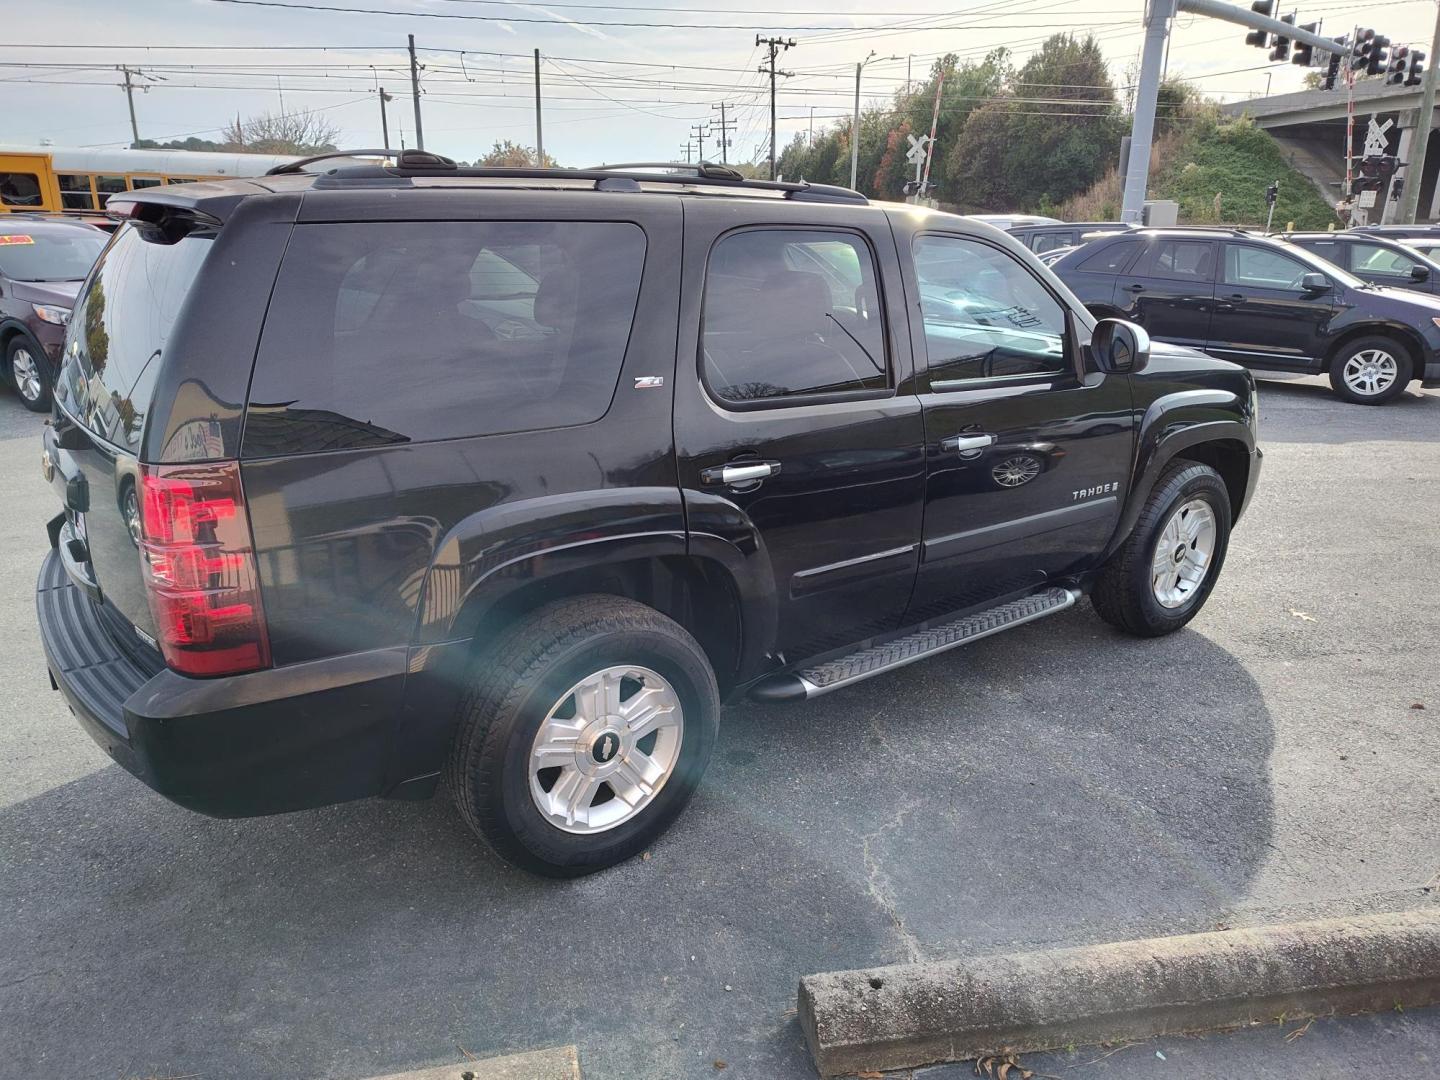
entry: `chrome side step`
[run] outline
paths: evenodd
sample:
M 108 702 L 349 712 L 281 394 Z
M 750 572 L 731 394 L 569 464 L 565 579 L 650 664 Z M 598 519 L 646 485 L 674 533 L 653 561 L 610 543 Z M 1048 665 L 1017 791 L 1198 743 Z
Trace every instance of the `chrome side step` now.
M 875 675 L 881 674 L 1011 628 L 1071 608 L 1082 594 L 1076 589 L 1055 587 L 947 622 L 938 624 L 821 664 L 796 671 L 776 673 L 758 682 L 749 692 L 750 698 L 765 702 L 791 701 L 816 697 Z

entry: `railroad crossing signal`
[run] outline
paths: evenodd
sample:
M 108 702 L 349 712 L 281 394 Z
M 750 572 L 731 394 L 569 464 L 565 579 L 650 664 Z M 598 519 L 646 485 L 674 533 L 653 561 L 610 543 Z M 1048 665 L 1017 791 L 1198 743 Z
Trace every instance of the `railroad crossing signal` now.
M 907 161 L 913 165 L 920 165 L 925 160 L 931 140 L 930 136 L 922 134 L 917 137 L 915 134 L 907 134 L 907 140 L 911 146 L 906 153 Z

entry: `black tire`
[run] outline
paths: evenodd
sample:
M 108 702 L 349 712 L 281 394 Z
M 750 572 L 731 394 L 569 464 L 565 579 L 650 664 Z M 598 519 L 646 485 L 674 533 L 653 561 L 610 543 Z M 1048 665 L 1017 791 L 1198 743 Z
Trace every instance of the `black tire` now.
M 1111 625 L 1136 636 L 1151 637 L 1172 633 L 1187 624 L 1203 607 L 1223 567 L 1231 526 L 1231 505 L 1228 491 L 1220 475 L 1208 465 L 1186 460 L 1173 461 L 1159 477 L 1128 539 L 1103 567 L 1091 593 L 1091 602 L 1100 616 Z M 1181 506 L 1193 499 L 1204 499 L 1214 515 L 1216 531 L 1214 552 L 1203 580 L 1179 606 L 1167 609 L 1156 597 L 1152 582 L 1152 562 L 1162 530 Z
M 464 820 L 504 858 L 532 872 L 553 877 L 573 877 L 603 869 L 642 852 L 675 821 L 697 788 L 716 738 L 720 705 L 716 680 L 701 646 L 679 624 L 649 607 L 621 597 L 593 595 L 561 600 L 541 608 L 506 630 L 504 641 L 476 661 L 469 690 L 462 702 L 456 739 L 446 770 L 446 781 Z M 675 689 L 683 715 L 679 755 L 672 772 L 650 801 L 631 818 L 607 830 L 583 835 L 567 832 L 550 822 L 536 805 L 530 789 L 530 752 L 541 723 L 572 686 L 603 668 L 627 664 L 641 665 L 662 676 Z
M 34 342 L 24 335 L 18 335 L 11 340 L 6 350 L 5 377 L 21 402 L 28 409 L 38 413 L 50 410 L 52 396 L 52 383 L 49 361 L 44 352 Z M 23 353 L 33 367 L 35 381 L 39 386 L 38 392 L 32 396 L 26 392 L 17 376 L 15 365 L 21 358 Z
M 1333 390 L 1341 399 L 1351 403 L 1370 405 L 1379 405 L 1387 403 L 1400 395 L 1413 377 L 1414 363 L 1409 349 L 1393 338 L 1382 335 L 1370 335 L 1347 342 L 1331 357 L 1328 368 L 1329 379 Z M 1395 381 L 1381 392 L 1373 394 L 1358 393 L 1346 384 L 1343 373 L 1347 363 L 1360 353 L 1379 349 L 1394 357 L 1397 369 Z

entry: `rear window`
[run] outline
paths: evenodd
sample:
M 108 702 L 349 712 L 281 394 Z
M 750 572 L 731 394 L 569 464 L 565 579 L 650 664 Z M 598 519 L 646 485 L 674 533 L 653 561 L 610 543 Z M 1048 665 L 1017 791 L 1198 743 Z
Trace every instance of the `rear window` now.
M 176 319 L 213 241 L 208 234 L 192 234 L 171 245 L 147 241 L 134 226 L 123 227 L 103 254 L 77 300 L 69 326 L 57 395 L 63 408 L 88 429 L 114 444 L 136 452 L 164 350 Z
M 75 281 L 84 279 L 109 237 L 96 230 L 77 227 L 60 227 L 41 231 L 0 234 L 0 273 L 13 280 L 32 281 Z
M 570 426 L 594 421 L 606 412 L 614 395 L 636 307 L 645 250 L 644 232 L 635 224 L 612 222 L 440 222 L 300 225 L 289 246 L 264 329 L 247 411 L 244 454 L 255 457 Z

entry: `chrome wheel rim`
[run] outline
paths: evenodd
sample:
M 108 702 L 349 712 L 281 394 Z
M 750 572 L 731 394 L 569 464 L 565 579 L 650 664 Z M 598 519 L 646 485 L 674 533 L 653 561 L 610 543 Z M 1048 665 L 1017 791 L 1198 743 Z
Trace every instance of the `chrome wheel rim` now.
M 1342 378 L 1346 386 L 1353 392 L 1362 396 L 1374 396 L 1382 393 L 1394 384 L 1398 376 L 1398 364 L 1393 355 L 1382 349 L 1366 349 L 1358 352 L 1347 360 L 1342 371 Z
M 651 669 L 635 666 L 614 666 L 593 673 L 570 688 L 548 712 L 533 741 L 529 761 L 529 787 L 535 806 L 550 824 L 566 832 L 584 835 L 615 829 L 644 811 L 657 797 L 678 764 L 683 736 L 683 713 L 678 694 L 667 680 Z
M 1192 499 L 1181 505 L 1172 515 L 1161 532 L 1152 557 L 1152 590 L 1160 606 L 1170 609 L 1181 607 L 1195 595 L 1207 576 L 1213 559 L 1217 536 L 1216 517 L 1210 505 L 1202 499 Z
M 1004 487 L 1016 487 L 1024 485 L 1034 479 L 1040 472 L 1041 462 L 1032 455 L 1019 455 L 1002 461 L 992 469 L 992 476 L 996 483 Z
M 12 378 L 17 391 L 25 400 L 32 402 L 39 400 L 43 389 L 38 363 L 26 347 L 15 349 L 12 359 Z

